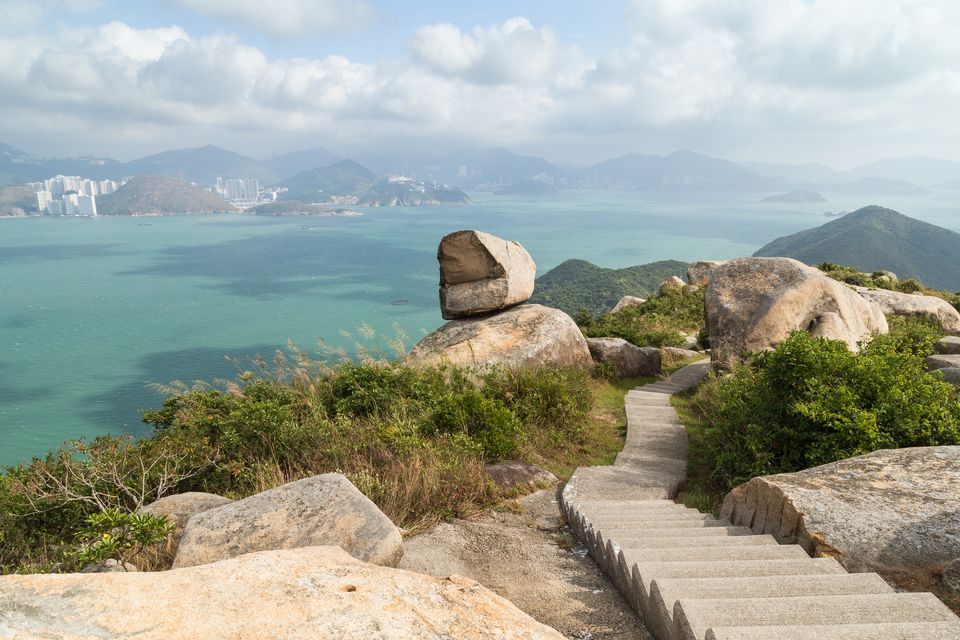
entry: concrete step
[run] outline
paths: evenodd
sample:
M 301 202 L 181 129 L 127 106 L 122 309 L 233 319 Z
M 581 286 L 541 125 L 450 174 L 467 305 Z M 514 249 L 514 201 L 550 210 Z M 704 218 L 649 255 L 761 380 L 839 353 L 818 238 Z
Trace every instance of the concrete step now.
M 706 640 L 943 640 L 960 640 L 960 622 L 914 622 L 912 623 L 882 623 L 876 624 L 779 626 L 772 629 L 768 627 L 724 627 L 707 630 Z
M 668 637 L 673 625 L 674 605 L 680 600 L 728 598 L 731 606 L 736 607 L 734 600 L 741 598 L 844 595 L 892 593 L 893 589 L 876 573 L 836 574 L 708 578 L 667 578 L 657 579 L 652 582 L 644 618 L 649 623 L 657 623 L 659 637 Z
M 706 515 L 694 509 L 682 507 L 675 509 L 651 510 L 647 511 L 612 513 L 589 513 L 585 514 L 596 526 L 601 527 L 607 524 L 625 524 L 646 522 L 652 520 L 668 519 L 673 520 L 681 520 L 685 519 L 701 521 L 712 516 Z
M 721 627 L 768 627 L 772 638 L 780 638 L 776 626 L 843 625 L 924 622 L 957 622 L 956 616 L 938 599 L 931 593 L 887 593 L 880 594 L 786 597 L 775 598 L 707 599 L 681 599 L 675 604 L 673 633 L 675 640 L 705 640 L 707 629 Z
M 740 537 L 754 535 L 749 528 L 728 526 L 729 527 L 715 526 L 717 527 L 683 528 L 664 529 L 660 528 L 640 530 L 628 535 L 622 534 L 617 538 L 623 546 L 635 544 L 643 544 L 647 541 L 656 541 L 662 539 L 698 539 L 733 536 Z
M 742 535 L 740 536 L 729 536 L 649 537 L 641 538 L 611 537 L 610 539 L 617 543 L 624 552 L 633 551 L 641 553 L 647 550 L 658 549 L 676 549 L 728 547 L 780 546 L 772 535 Z
M 612 533 L 630 531 L 636 531 L 641 534 L 651 530 L 664 529 L 696 528 L 707 527 L 731 527 L 729 521 L 716 519 L 711 516 L 701 516 L 701 519 L 685 518 L 677 519 L 669 518 L 639 522 L 627 522 L 604 525 L 603 530 Z
M 737 561 L 782 560 L 807 560 L 811 559 L 799 545 L 775 545 L 705 547 L 701 548 L 652 548 L 623 550 L 627 563 L 656 562 L 714 562 Z M 616 537 L 611 535 L 608 539 Z
M 604 519 L 612 517 L 652 517 L 656 518 L 666 514 L 694 514 L 702 516 L 697 510 L 685 507 L 675 503 L 669 506 L 645 507 L 630 506 L 622 507 L 583 507 L 578 510 L 581 514 L 592 519 Z

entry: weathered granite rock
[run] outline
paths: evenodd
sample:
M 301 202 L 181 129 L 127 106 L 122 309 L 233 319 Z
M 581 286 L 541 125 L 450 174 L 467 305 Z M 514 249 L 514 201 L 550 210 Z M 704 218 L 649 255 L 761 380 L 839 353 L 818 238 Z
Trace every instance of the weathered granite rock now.
M 439 578 L 360 562 L 338 548 L 326 546 L 254 553 L 211 564 L 157 573 L 140 573 L 15 575 L 0 577 L 0 636 L 15 638 L 53 638 L 72 640 L 136 638 L 140 640 L 201 640 L 279 638 L 286 640 L 348 639 L 355 640 L 420 640 L 450 638 L 461 640 L 562 640 L 563 636 L 529 617 L 507 601 L 472 580 L 458 576 Z
M 502 364 L 513 366 L 533 366 L 545 364 L 556 364 L 588 367 L 592 362 L 585 338 L 571 317 L 559 310 L 532 304 L 518 306 L 493 315 L 450 321 L 421 340 L 408 354 L 406 363 L 416 366 L 431 366 L 448 363 L 460 366 L 480 366 Z
M 634 306 L 638 306 L 644 303 L 646 300 L 642 298 L 627 295 L 622 297 L 609 313 L 616 313 L 628 307 Z
M 683 288 L 686 284 L 682 279 L 675 275 L 669 277 L 661 283 L 659 290 L 660 295 L 664 295 L 665 293 Z
M 137 572 L 139 568 L 130 562 L 122 563 L 114 559 L 108 559 L 101 563 L 85 567 L 79 572 L 83 574 L 100 573 L 131 572 Z
M 942 570 L 940 577 L 940 587 L 947 596 L 956 598 L 960 596 L 960 559 L 956 559 L 946 565 Z
M 708 283 L 710 274 L 714 269 L 724 264 L 727 261 L 696 261 L 688 264 L 687 275 L 687 279 L 690 284 L 704 285 Z
M 522 488 L 534 489 L 541 486 L 552 486 L 559 483 L 559 479 L 553 473 L 539 466 L 515 460 L 506 460 L 485 465 L 485 470 L 497 486 L 505 489 Z
M 336 544 L 358 559 L 381 565 L 397 566 L 403 554 L 401 534 L 395 525 L 342 474 L 329 473 L 296 481 L 217 508 L 194 515 L 189 519 L 182 535 L 173 567 L 178 568 L 210 563 L 252 552 Z
M 938 297 L 923 295 L 915 295 L 880 289 L 868 289 L 861 287 L 855 287 L 856 291 L 866 299 L 879 307 L 883 313 L 889 314 L 929 316 L 938 320 L 946 332 L 954 334 L 960 334 L 960 313 L 948 302 Z
M 698 336 L 694 334 L 687 334 L 680 331 L 679 335 L 682 341 L 680 348 L 687 350 L 697 350 L 699 346 Z
M 596 363 L 610 363 L 616 367 L 617 373 L 621 377 L 655 376 L 662 372 L 661 358 L 659 349 L 655 347 L 638 347 L 621 338 L 610 337 L 588 338 L 587 343 L 591 355 Z
M 928 370 L 933 371 L 943 369 L 960 367 L 960 354 L 941 354 L 939 355 L 935 355 L 927 356 L 925 360 Z
M 699 351 L 675 347 L 663 347 L 663 352 L 675 360 L 679 361 L 695 357 L 705 357 L 705 354 Z
M 774 347 L 795 330 L 804 330 L 815 336 L 844 341 L 852 350 L 857 348 L 857 343 L 877 333 L 887 333 L 888 327 L 884 315 L 878 308 L 851 289 L 796 260 L 785 258 L 743 258 L 726 262 L 712 271 L 705 295 L 705 309 L 713 359 L 726 367 L 746 353 Z
M 733 525 L 750 527 L 754 533 L 769 533 L 785 544 L 798 543 L 815 555 L 836 557 L 851 572 L 907 573 L 932 574 L 944 563 L 960 557 L 960 445 L 883 450 L 798 472 L 755 478 L 733 489 L 725 498 L 721 512 Z
M 174 527 L 168 538 L 171 553 L 175 553 L 184 529 L 190 517 L 196 514 L 216 508 L 233 502 L 232 500 L 215 494 L 200 492 L 188 492 L 180 494 L 176 494 L 164 497 L 142 508 L 141 512 L 157 516 L 166 516 L 168 520 Z
M 960 355 L 960 337 L 949 336 L 939 340 L 935 347 L 936 351 L 941 354 L 952 355 Z
M 947 367 L 935 371 L 946 381 L 956 386 L 960 387 L 960 367 L 955 366 L 951 367 Z
M 527 301 L 533 293 L 536 274 L 536 265 L 527 251 L 517 242 L 504 240 L 490 234 L 474 230 L 464 230 L 447 235 L 441 240 L 437 255 L 440 266 L 440 300 L 441 312 L 444 319 L 462 318 L 504 309 Z

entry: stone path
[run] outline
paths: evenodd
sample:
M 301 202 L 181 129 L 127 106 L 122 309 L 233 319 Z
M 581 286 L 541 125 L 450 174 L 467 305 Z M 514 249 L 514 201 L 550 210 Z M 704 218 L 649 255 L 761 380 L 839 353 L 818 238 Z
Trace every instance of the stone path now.
M 628 431 L 625 445 L 613 466 L 578 468 L 564 489 L 561 502 L 571 528 L 659 640 L 960 640 L 960 620 L 931 593 L 896 593 L 878 574 L 848 574 L 834 558 L 810 558 L 799 545 L 779 545 L 770 535 L 758 535 L 672 501 L 686 478 L 687 435 L 670 401 L 671 395 L 697 385 L 708 372 L 709 363 L 701 362 L 684 367 L 665 380 L 633 389 L 626 397 Z

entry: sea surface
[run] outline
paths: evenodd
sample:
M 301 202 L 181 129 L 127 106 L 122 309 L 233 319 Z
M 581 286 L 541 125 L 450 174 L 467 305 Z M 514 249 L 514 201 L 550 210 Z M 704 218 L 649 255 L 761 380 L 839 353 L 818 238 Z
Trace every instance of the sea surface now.
M 621 267 L 666 259 L 722 259 L 748 255 L 774 238 L 825 223 L 824 211 L 882 204 L 921 219 L 960 231 L 958 192 L 941 192 L 918 198 L 885 198 L 876 203 L 858 196 L 839 196 L 821 204 L 761 204 L 757 193 L 712 195 L 573 191 L 545 198 L 477 196 L 470 206 L 364 209 L 361 217 L 252 217 L 240 215 L 98 218 L 0 219 L 0 464 L 15 464 L 43 454 L 68 439 L 107 433 L 148 434 L 151 427 L 142 423 L 140 410 L 160 408 L 164 397 L 146 385 L 234 377 L 256 353 L 268 358 L 290 340 L 307 353 L 316 353 L 321 340 L 351 350 L 357 339 L 374 348 L 397 336 L 398 327 L 415 340 L 442 323 L 438 308 L 436 246 L 443 234 L 471 227 L 520 241 L 533 255 L 541 274 L 568 258 L 585 259 L 605 267 Z M 378 333 L 378 338 L 362 338 L 364 325 Z

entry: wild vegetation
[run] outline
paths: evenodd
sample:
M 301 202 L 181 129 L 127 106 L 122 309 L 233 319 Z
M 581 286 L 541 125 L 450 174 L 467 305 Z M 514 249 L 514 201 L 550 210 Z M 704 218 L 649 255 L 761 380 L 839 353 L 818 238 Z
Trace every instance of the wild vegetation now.
M 911 278 L 901 280 L 891 276 L 890 272 L 884 271 L 877 271 L 869 273 L 862 272 L 854 268 L 829 262 L 825 262 L 816 266 L 826 275 L 834 279 L 847 284 L 875 289 L 883 289 L 897 291 L 903 293 L 918 293 L 942 298 L 960 310 L 960 292 L 954 293 L 928 288 L 915 279 Z
M 334 367 L 320 366 L 296 351 L 293 357 L 279 353 L 273 366 L 245 372 L 219 389 L 203 384 L 191 390 L 176 389 L 159 410 L 146 412 L 143 419 L 154 426 L 154 436 L 142 439 L 104 436 L 90 442 L 72 442 L 32 463 L 8 469 L 0 478 L 0 566 L 3 571 L 74 570 L 96 557 L 123 557 L 152 533 L 151 524 L 122 519 L 160 496 L 187 491 L 208 491 L 236 499 L 300 478 L 326 472 L 342 472 L 400 526 L 414 530 L 440 519 L 463 515 L 504 498 L 483 469 L 487 461 L 510 457 L 542 465 L 565 478 L 579 464 L 610 463 L 623 444 L 622 395 L 637 381 L 617 383 L 593 378 L 584 370 L 546 366 L 535 369 L 416 369 L 385 362 L 345 362 Z M 104 518 L 121 519 L 125 536 L 98 542 L 89 532 L 101 530 Z
M 922 317 L 891 317 L 891 334 L 876 337 L 857 354 L 850 352 L 842 342 L 810 337 L 806 332 L 795 332 L 773 351 L 758 353 L 729 373 L 713 374 L 692 394 L 675 400 L 687 427 L 691 445 L 688 489 L 692 501 L 701 506 L 714 506 L 724 491 L 754 476 L 795 471 L 884 448 L 960 444 L 960 396 L 956 387 L 926 369 L 924 358 L 932 352 L 934 341 L 943 335 L 938 323 Z
M 638 346 L 680 346 L 684 341 L 680 333 L 702 335 L 704 327 L 704 293 L 702 288 L 689 286 L 666 287 L 660 294 L 647 299 L 643 304 L 623 308 L 615 313 L 606 313 L 596 318 L 588 313 L 579 313 L 574 317 L 583 332 L 587 337 L 620 337 Z

